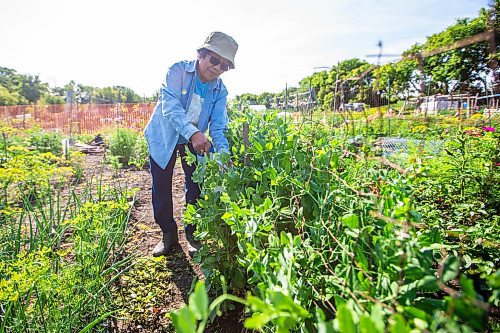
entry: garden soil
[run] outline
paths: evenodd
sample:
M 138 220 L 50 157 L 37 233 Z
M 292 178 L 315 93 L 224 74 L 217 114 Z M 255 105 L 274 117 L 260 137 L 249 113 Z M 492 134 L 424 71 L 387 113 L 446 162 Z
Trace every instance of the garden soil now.
M 157 298 L 154 307 L 144 307 L 142 314 L 129 313 L 109 323 L 110 332 L 175 332 L 167 313 L 179 308 L 188 301 L 189 294 L 197 280 L 203 279 L 199 264 L 195 264 L 188 253 L 187 246 L 182 223 L 185 204 L 184 193 L 184 176 L 180 161 L 178 160 L 174 169 L 173 182 L 173 193 L 174 215 L 179 227 L 179 246 L 174 247 L 161 263 L 165 263 L 156 274 L 161 277 L 162 281 L 156 281 L 166 288 Z M 116 171 L 104 162 L 106 153 L 90 154 L 86 157 L 87 166 L 84 177 L 102 177 L 103 182 L 126 184 L 128 189 L 136 188 L 135 203 L 132 209 L 128 235 L 128 242 L 126 247 L 128 254 L 135 254 L 140 260 L 153 260 L 151 254 L 154 247 L 161 238 L 161 230 L 154 220 L 151 199 L 151 193 L 152 179 L 147 167 L 141 170 L 133 169 L 123 169 Z M 207 327 L 206 332 L 235 333 L 246 332 L 242 325 L 243 317 L 243 310 L 240 306 L 221 317 L 216 317 L 215 321 Z M 130 278 L 136 278 L 135 283 L 147 285 L 152 280 L 144 281 L 136 277 Z

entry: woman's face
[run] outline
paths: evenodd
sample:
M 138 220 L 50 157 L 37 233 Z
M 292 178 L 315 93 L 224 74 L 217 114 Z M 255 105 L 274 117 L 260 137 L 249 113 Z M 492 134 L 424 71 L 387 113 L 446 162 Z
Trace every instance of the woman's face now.
M 213 80 L 219 77 L 219 76 L 230 68 L 229 66 L 230 62 L 226 59 L 221 57 L 213 52 L 208 51 L 206 57 L 201 57 L 198 53 L 198 74 L 200 78 L 203 83 Z

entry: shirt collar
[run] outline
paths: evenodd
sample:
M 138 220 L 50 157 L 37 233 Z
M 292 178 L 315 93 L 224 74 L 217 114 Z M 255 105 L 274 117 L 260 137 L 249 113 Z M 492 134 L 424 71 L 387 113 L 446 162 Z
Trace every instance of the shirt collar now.
M 189 72 L 195 72 L 196 68 L 197 60 L 192 60 L 194 61 L 190 61 L 187 66 L 186 71 Z

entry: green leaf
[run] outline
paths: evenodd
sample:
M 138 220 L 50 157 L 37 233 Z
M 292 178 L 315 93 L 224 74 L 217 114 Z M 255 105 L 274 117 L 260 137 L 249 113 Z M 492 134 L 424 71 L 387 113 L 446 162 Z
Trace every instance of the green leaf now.
M 283 162 L 283 167 L 286 173 L 289 173 L 291 170 L 291 162 L 289 157 L 287 156 L 286 155 L 283 159 L 282 164 Z
M 294 246 L 299 247 L 302 245 L 302 239 L 300 235 L 296 235 L 293 239 L 293 242 Z
M 254 312 L 264 312 L 268 308 L 267 304 L 260 299 L 254 296 L 250 295 L 248 295 L 247 298 L 247 305 L 249 305 L 251 307 Z
M 476 331 L 483 332 L 485 331 L 485 327 L 487 322 L 488 312 L 484 309 L 477 305 L 475 298 L 466 296 L 456 297 L 457 298 L 450 297 L 446 297 L 448 302 L 447 307 L 449 309 L 453 309 L 454 313 L 459 317 L 461 321 L 473 327 Z M 464 286 L 469 283 L 462 283 L 462 288 L 464 288 L 464 293 L 472 293 L 473 291 L 472 281 L 467 279 L 463 279 L 470 281 L 470 286 Z
M 209 301 L 204 282 L 199 280 L 196 285 L 193 293 L 189 297 L 189 308 L 195 316 L 197 320 L 205 320 L 208 316 L 208 311 Z
M 334 324 L 335 320 L 326 321 L 326 317 L 324 312 L 319 308 L 318 307 L 316 314 L 316 323 L 317 333 L 333 333 L 337 330 L 334 329 Z
M 444 308 L 446 304 L 444 300 L 442 299 L 426 298 L 420 297 L 415 300 L 414 305 L 416 307 L 423 310 L 428 313 L 432 313 L 437 310 L 444 310 Z
M 390 324 L 390 332 L 393 333 L 404 333 L 409 332 L 408 328 L 405 322 L 403 317 L 399 314 L 393 314 L 390 318 L 389 320 Z
M 272 201 L 268 198 L 270 197 L 266 197 L 266 198 L 263 205 L 264 211 L 268 211 L 272 206 Z
M 254 313 L 251 317 L 245 320 L 244 324 L 245 328 L 254 329 L 260 329 L 267 323 L 271 320 L 271 315 L 267 313 Z
M 438 281 L 436 277 L 432 275 L 427 275 L 420 279 L 417 284 L 417 288 L 424 291 L 435 292 L 439 290 Z
M 88 332 L 93 329 L 95 325 L 96 325 L 102 321 L 106 318 L 114 313 L 119 311 L 120 310 L 115 310 L 106 313 L 97 318 L 81 330 L 80 333 L 84 333 Z M 3 328 L 5 323 L 3 323 L 3 324 L 0 328 L 2 328 L 0 331 L 3 332 Z M 9 311 L 10 307 L 9 308 L 7 311 Z
M 350 228 L 351 229 L 357 229 L 359 225 L 359 220 L 357 215 L 353 213 L 349 214 L 347 214 L 342 217 L 341 220 L 342 224 Z
M 185 306 L 178 311 L 172 313 L 172 321 L 176 332 L 181 333 L 196 333 L 196 320 L 195 316 L 189 308 Z
M 335 306 L 336 304 L 337 308 L 342 307 L 340 306 L 345 305 L 346 301 L 347 300 L 345 300 L 336 294 L 334 296 L 335 302 Z
M 225 192 L 221 194 L 220 198 L 221 202 L 225 203 L 227 204 L 231 202 L 231 197 L 230 199 L 229 195 Z
M 412 317 L 418 318 L 424 320 L 426 320 L 428 315 L 427 314 L 424 310 L 419 309 L 415 307 L 409 306 L 405 307 L 404 306 L 404 311 Z
M 317 324 L 318 333 L 333 333 L 335 332 L 333 324 L 333 321 L 330 321 L 326 322 L 322 321 Z
M 361 267 L 362 269 L 367 270 L 369 269 L 368 265 L 369 265 L 368 259 L 367 259 L 365 254 L 362 249 L 362 247 L 357 247 L 356 249 L 356 253 L 355 258 Z
M 460 284 L 464 293 L 468 296 L 472 298 L 476 298 L 476 293 L 474 287 L 473 281 L 472 280 L 467 278 L 464 276 L 462 276 L 460 280 Z
M 262 153 L 263 149 L 262 145 L 257 141 L 254 141 L 253 143 L 256 149 L 259 153 Z
M 381 304 L 375 304 L 370 315 L 372 321 L 376 327 L 378 332 L 385 332 L 385 325 L 384 314 L 383 309 Z
M 227 220 L 231 218 L 232 217 L 232 213 L 230 212 L 225 212 L 221 217 L 222 220 Z
M 359 326 L 359 328 L 361 333 L 377 333 L 375 332 L 383 333 L 383 331 L 379 331 L 377 327 L 370 317 L 366 314 L 363 314 L 360 319 Z
M 355 333 L 357 332 L 356 328 L 354 324 L 353 318 L 351 313 L 347 306 L 342 306 L 338 308 L 337 317 L 339 324 L 340 332 L 345 333 Z
M 309 314 L 303 307 L 296 303 L 294 301 L 291 297 L 287 295 L 280 291 L 271 291 L 269 296 L 272 304 L 277 308 L 275 309 L 289 312 L 301 318 L 308 318 Z
M 452 280 L 458 276 L 460 267 L 460 261 L 458 257 L 451 255 L 449 255 L 445 260 L 443 267 L 443 277 L 442 275 L 443 282 L 446 282 Z
M 291 242 L 291 234 L 287 234 L 286 232 L 282 231 L 281 230 L 280 237 L 280 243 L 282 246 L 286 246 L 290 244 Z
M 426 321 L 419 318 L 414 318 L 413 321 L 416 327 L 422 331 L 425 331 L 428 327 L 428 323 Z

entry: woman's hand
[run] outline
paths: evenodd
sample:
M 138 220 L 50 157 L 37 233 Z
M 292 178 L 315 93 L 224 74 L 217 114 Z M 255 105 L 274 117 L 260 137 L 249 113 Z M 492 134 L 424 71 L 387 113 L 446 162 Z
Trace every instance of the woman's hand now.
M 192 144 L 193 148 L 197 154 L 202 155 L 207 154 L 207 156 L 210 152 L 211 146 L 212 146 L 210 142 L 205 135 L 201 131 L 197 131 L 199 132 L 195 132 L 191 137 L 190 140 Z

